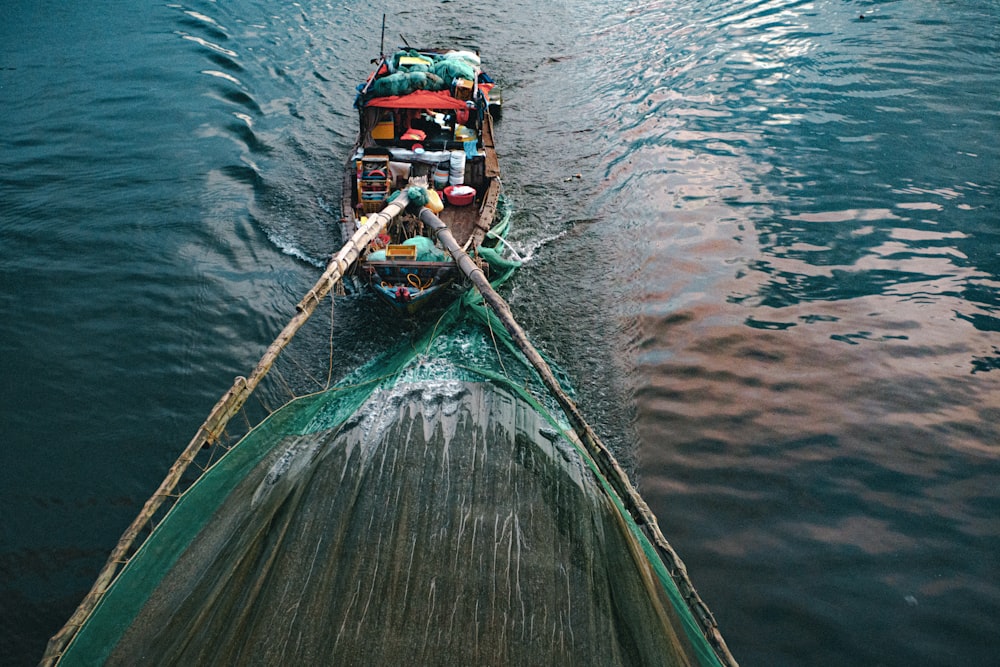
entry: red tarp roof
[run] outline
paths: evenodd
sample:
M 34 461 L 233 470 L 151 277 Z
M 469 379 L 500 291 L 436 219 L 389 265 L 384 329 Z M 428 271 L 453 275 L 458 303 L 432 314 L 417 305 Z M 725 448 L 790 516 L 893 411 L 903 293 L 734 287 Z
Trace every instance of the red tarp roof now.
M 466 103 L 453 97 L 446 91 L 433 91 L 419 90 L 403 96 L 390 96 L 374 98 L 367 102 L 366 106 L 373 107 L 422 109 L 466 109 Z

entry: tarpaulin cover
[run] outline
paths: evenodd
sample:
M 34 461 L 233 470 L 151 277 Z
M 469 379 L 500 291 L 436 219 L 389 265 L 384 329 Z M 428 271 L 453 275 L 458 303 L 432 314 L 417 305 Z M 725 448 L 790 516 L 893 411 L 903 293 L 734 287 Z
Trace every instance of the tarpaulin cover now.
M 366 102 L 366 106 L 372 107 L 391 108 L 426 109 L 466 109 L 466 103 L 453 97 L 446 91 L 437 91 L 419 90 L 408 94 L 400 96 L 374 97 Z
M 714 665 L 719 664 L 654 550 L 555 411 L 544 389 L 474 294 L 467 294 L 420 336 L 360 369 L 331 390 L 290 402 L 252 431 L 182 497 L 125 568 L 62 657 L 62 665 Z

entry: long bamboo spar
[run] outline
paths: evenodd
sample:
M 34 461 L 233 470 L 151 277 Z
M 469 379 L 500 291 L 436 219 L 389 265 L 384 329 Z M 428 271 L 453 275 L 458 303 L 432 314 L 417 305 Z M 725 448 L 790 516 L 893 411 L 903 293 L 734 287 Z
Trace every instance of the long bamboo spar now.
M 143 529 L 165 501 L 173 493 L 182 476 L 204 445 L 214 442 L 224 430 L 229 421 L 242 407 L 250 395 L 267 374 L 278 356 L 313 313 L 320 302 L 343 277 L 346 271 L 358 258 L 363 249 L 378 236 L 390 221 L 404 210 L 410 200 L 405 190 L 382 211 L 373 215 L 332 258 L 322 276 L 296 306 L 296 313 L 268 348 L 249 377 L 237 377 L 232 386 L 216 404 L 191 441 L 174 464 L 157 490 L 146 502 L 138 516 L 125 531 L 100 572 L 93 586 L 68 621 L 48 642 L 40 667 L 50 667 L 56 664 L 67 646 L 113 581 L 118 571 L 128 561 L 128 553 Z
M 420 220 L 431 229 L 456 261 L 459 267 L 482 295 L 485 301 L 496 314 L 518 347 L 539 375 L 546 387 L 556 398 L 577 435 L 638 523 L 642 525 L 667 559 L 671 575 L 695 616 L 703 633 L 724 665 L 736 667 L 737 663 L 727 646 L 710 611 L 695 589 L 679 556 L 660 531 L 655 516 L 630 482 L 626 473 L 586 420 L 573 400 L 566 394 L 547 363 L 530 342 L 526 334 L 514 317 L 508 305 L 494 289 L 480 267 L 461 247 L 445 224 L 427 207 L 420 210 Z

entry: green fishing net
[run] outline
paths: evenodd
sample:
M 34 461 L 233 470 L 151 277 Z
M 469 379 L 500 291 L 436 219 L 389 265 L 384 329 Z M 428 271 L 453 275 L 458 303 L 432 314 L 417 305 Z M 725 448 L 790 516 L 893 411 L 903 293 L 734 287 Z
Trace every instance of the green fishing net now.
M 718 665 L 657 554 L 566 426 L 553 402 L 490 311 L 471 290 L 418 336 L 357 370 L 328 391 L 294 400 L 261 423 L 187 491 L 127 565 L 69 647 L 60 665 L 283 665 Z M 498 283 L 508 278 L 517 263 L 497 263 L 491 271 Z

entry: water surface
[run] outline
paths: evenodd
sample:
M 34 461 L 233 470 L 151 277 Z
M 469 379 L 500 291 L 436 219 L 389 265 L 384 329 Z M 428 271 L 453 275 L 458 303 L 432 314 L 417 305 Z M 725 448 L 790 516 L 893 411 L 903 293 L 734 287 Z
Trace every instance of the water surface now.
M 531 260 L 506 289 L 515 312 L 537 344 L 569 372 L 584 409 L 627 463 L 742 664 L 986 664 L 997 652 L 1000 456 L 1000 284 L 998 8 L 995 2 L 626 2 L 538 3 L 522 0 L 471 11 L 464 3 L 419 1 L 388 15 L 388 43 L 401 31 L 413 45 L 460 40 L 479 47 L 504 91 L 505 113 L 498 130 L 505 184 L 517 211 L 512 243 Z M 86 591 L 117 538 L 234 376 L 247 373 L 338 243 L 339 166 L 354 137 L 353 88 L 377 48 L 381 8 L 241 2 L 131 3 L 102 0 L 84 5 L 13 0 L 0 30 L 0 106 L 0 277 L 3 437 L 0 495 L 0 651 L 11 664 L 32 664 Z M 381 337 L 405 331 L 363 294 L 338 299 L 334 321 L 334 368 L 343 373 L 371 356 Z M 318 323 L 304 342 L 325 374 L 329 329 Z M 288 383 L 305 387 L 309 379 L 290 371 Z

